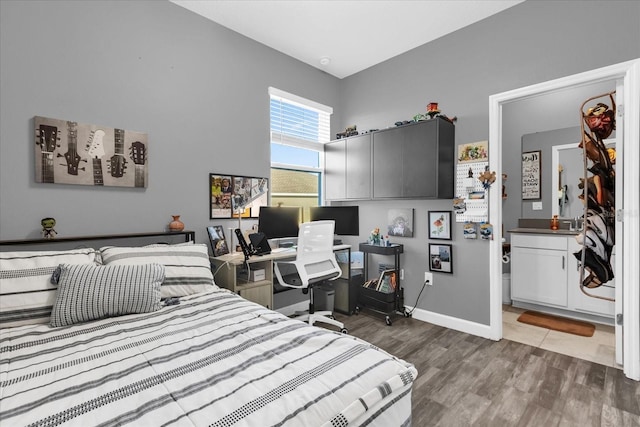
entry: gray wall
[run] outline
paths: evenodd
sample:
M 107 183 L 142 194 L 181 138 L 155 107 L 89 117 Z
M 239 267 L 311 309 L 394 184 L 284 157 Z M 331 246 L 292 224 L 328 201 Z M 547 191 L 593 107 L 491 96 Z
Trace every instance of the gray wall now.
M 58 237 L 125 232 L 161 231 L 172 221 L 171 215 L 179 213 L 187 229 L 195 230 L 197 241 L 206 242 L 205 226 L 221 224 L 226 228 L 237 222 L 209 219 L 208 173 L 223 173 L 268 176 L 270 168 L 268 87 L 272 86 L 329 105 L 338 105 L 338 87 L 336 78 L 253 41 L 167 1 L 0 1 L 0 123 L 0 239 L 39 238 L 41 217 L 56 217 Z M 145 132 L 149 135 L 149 182 L 147 189 L 40 184 L 34 182 L 34 152 L 33 119 L 36 115 Z M 248 228 L 251 221 L 243 221 Z
M 268 175 L 269 169 L 267 86 L 272 86 L 334 107 L 332 133 L 356 123 L 359 129 L 383 128 L 425 111 L 427 102 L 438 101 L 444 114 L 458 117 L 455 140 L 460 144 L 488 139 L 488 96 L 496 93 L 640 57 L 640 2 L 586 1 L 529 1 L 340 81 L 165 1 L 54 1 L 0 1 L 0 239 L 39 237 L 41 217 L 56 217 L 59 236 L 159 230 L 167 226 L 172 214 L 181 214 L 187 228 L 196 230 L 199 242 L 205 239 L 204 226 L 226 222 L 208 219 L 208 172 Z M 34 184 L 33 116 L 37 115 L 149 132 L 149 187 L 145 190 Z M 489 259 L 486 242 L 463 240 L 461 224 L 453 229 L 454 275 L 436 274 L 434 286 L 426 289 L 417 305 L 430 311 L 485 324 L 489 323 Z M 362 203 L 361 238 L 342 239 L 356 245 L 373 227 L 386 225 L 386 211 L 392 207 L 415 208 L 414 237 L 393 239 L 406 245 L 402 260 L 407 305 L 415 305 L 427 265 L 427 210 L 452 209 L 450 200 Z M 513 140 L 519 151 L 520 136 L 535 130 L 519 131 Z M 607 37 L 587 37 L 600 27 Z M 572 123 L 549 128 L 570 127 Z
M 340 81 L 342 111 L 340 128 L 355 123 L 359 129 L 383 128 L 425 111 L 426 104 L 436 100 L 444 114 L 459 117 L 456 126 L 456 144 L 462 144 L 488 139 L 488 97 L 494 94 L 633 59 L 640 57 L 640 2 L 592 1 L 536 1 L 529 0 L 503 12 Z M 463 239 L 462 224 L 456 224 L 453 234 L 454 275 L 435 273 L 435 286 L 425 289 L 417 306 L 430 311 L 489 325 L 489 256 L 487 242 Z M 405 303 L 413 306 L 422 286 L 424 271 L 428 270 L 427 253 L 429 240 L 426 228 L 427 210 L 451 209 L 451 201 L 397 202 L 398 206 L 415 208 L 415 238 L 395 239 L 404 243 Z M 517 119 L 518 124 L 524 121 L 527 126 L 510 131 L 508 119 L 503 130 L 506 143 L 503 165 L 518 163 L 521 136 L 535 131 L 577 126 L 578 110 L 581 102 L 570 106 L 575 115 L 566 123 L 549 123 L 549 127 L 540 128 L 540 123 L 531 123 L 532 116 Z M 385 223 L 386 211 L 376 203 L 362 203 L 362 230 Z M 503 205 L 514 204 L 513 210 L 520 211 L 520 179 L 508 172 L 507 191 L 509 198 Z M 606 36 L 585 39 L 587 33 L 601 29 Z M 516 226 L 504 224 L 505 230 Z

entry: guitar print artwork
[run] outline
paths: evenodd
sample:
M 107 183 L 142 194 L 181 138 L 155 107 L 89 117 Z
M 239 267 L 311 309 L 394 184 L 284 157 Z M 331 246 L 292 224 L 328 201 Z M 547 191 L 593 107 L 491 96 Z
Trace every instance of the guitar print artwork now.
M 38 180 L 38 176 L 36 176 L 36 182 L 50 183 L 54 183 L 54 171 L 53 154 L 58 145 L 57 146 L 58 136 L 58 129 L 54 126 L 41 124 L 36 131 L 36 145 L 40 146 L 41 156 L 40 180 Z
M 67 151 L 64 155 L 65 161 L 66 159 L 67 173 L 70 175 L 78 175 L 79 170 L 85 171 L 85 167 L 80 168 L 78 167 L 80 162 L 82 161 L 86 162 L 86 159 L 81 159 L 77 151 L 77 122 L 67 121 L 68 135 L 68 147 Z M 60 153 L 57 157 L 63 157 Z
M 145 187 L 145 172 L 146 152 L 146 148 L 144 144 L 140 141 L 136 141 L 131 144 L 130 151 L 130 159 L 134 162 L 135 166 L 135 187 Z
M 109 162 L 109 168 L 111 176 L 115 178 L 122 178 L 125 172 L 127 160 L 124 156 L 124 145 L 125 131 L 121 129 L 115 129 L 114 145 L 115 151 Z
M 94 185 L 99 186 L 103 186 L 104 184 L 102 166 L 102 158 L 105 154 L 103 141 L 105 134 L 104 130 L 98 129 L 92 133 L 89 141 L 87 145 L 87 149 L 89 156 L 92 160 Z
M 148 140 L 148 133 L 100 125 L 79 123 L 73 120 L 34 116 L 32 130 L 34 137 L 29 143 L 34 151 L 35 182 L 44 183 L 82 185 L 89 185 L 97 187 L 138 187 L 147 188 L 149 179 Z M 135 173 L 129 173 L 129 161 L 135 165 Z

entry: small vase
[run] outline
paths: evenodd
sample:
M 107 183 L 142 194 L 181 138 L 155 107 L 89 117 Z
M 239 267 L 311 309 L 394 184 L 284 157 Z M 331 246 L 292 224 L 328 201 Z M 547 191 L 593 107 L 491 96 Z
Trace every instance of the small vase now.
M 180 219 L 180 215 L 172 215 L 173 219 L 173 220 L 169 225 L 169 230 L 171 231 L 178 232 L 183 230 L 184 228 L 184 224 Z

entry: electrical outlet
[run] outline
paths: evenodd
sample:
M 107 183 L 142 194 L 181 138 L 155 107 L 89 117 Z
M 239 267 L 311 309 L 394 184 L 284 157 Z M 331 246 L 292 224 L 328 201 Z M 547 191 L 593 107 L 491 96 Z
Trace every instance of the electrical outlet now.
M 404 280 L 404 269 L 400 269 L 400 280 Z
M 425 272 L 424 278 L 424 282 L 429 286 L 433 286 L 433 274 L 430 272 Z

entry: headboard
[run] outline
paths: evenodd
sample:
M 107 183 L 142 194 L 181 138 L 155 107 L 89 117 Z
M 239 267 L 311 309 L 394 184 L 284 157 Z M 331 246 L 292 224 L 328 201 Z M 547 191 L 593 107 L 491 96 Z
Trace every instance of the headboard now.
M 49 248 L 57 250 L 61 250 L 83 248 L 96 248 L 109 245 L 120 246 L 124 245 L 135 246 L 139 246 L 156 243 L 168 243 L 195 242 L 195 231 L 180 231 L 178 232 L 159 232 L 139 233 L 117 234 L 70 237 L 57 237 L 53 239 L 0 240 L 0 252 L 24 250 L 48 250 Z

